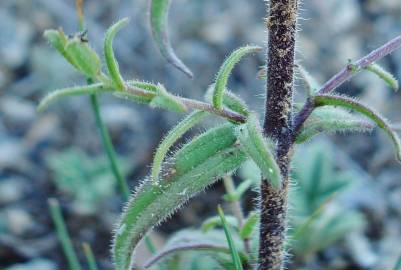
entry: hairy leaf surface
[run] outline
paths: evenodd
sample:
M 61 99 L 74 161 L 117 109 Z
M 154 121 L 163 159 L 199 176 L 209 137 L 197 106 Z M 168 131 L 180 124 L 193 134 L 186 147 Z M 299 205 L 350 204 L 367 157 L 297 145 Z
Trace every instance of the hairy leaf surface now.
M 249 109 L 248 109 L 246 104 L 241 98 L 230 91 L 226 89 L 224 92 L 223 101 L 223 106 L 229 109 L 242 115 L 247 116 L 249 115 Z M 215 84 L 212 84 L 208 89 L 205 95 L 205 100 L 210 103 L 214 102 L 213 101 L 213 93 L 215 88 Z
M 207 187 L 221 177 L 237 168 L 246 160 L 246 156 L 239 147 L 235 144 L 236 140 L 233 125 L 225 125 L 210 130 L 196 138 L 187 144 L 181 149 L 168 161 L 164 163 L 161 180 L 156 184 L 148 178 L 142 183 L 128 203 L 123 213 L 114 235 L 113 255 L 115 264 L 118 270 L 125 270 L 130 269 L 131 259 L 132 253 L 138 243 L 144 236 L 149 229 L 158 224 L 170 215 L 190 198 Z
M 118 63 L 115 57 L 112 45 L 113 44 L 113 40 L 118 31 L 120 31 L 129 21 L 128 17 L 120 20 L 109 28 L 106 33 L 104 43 L 104 53 L 105 59 L 109 74 L 112 79 L 113 83 L 116 88 L 120 90 L 124 89 L 124 81 L 120 74 Z
M 395 91 L 398 91 L 399 87 L 399 84 L 396 78 L 390 73 L 377 64 L 375 62 L 374 64 L 368 65 L 365 69 L 375 74 L 380 78 L 391 88 Z
M 39 104 L 37 109 L 38 111 L 42 111 L 48 107 L 50 105 L 55 102 L 64 97 L 71 96 L 75 96 L 89 94 L 94 94 L 113 91 L 113 89 L 106 87 L 101 83 L 97 83 L 97 84 L 88 85 L 84 86 L 73 87 L 56 90 L 51 92 L 43 98 Z
M 351 98 L 343 96 L 325 95 L 319 95 L 315 97 L 315 106 L 323 106 L 327 105 L 338 106 L 342 107 L 359 112 L 367 117 L 377 124 L 379 127 L 385 131 L 392 141 L 396 150 L 396 155 L 397 159 L 401 162 L 401 144 L 400 139 L 396 132 L 391 128 L 391 126 L 387 120 L 379 114 L 367 106 Z
M 182 135 L 190 129 L 201 121 L 206 117 L 207 113 L 200 111 L 195 111 L 187 116 L 174 127 L 167 135 L 160 144 L 154 156 L 152 167 L 151 174 L 153 181 L 158 181 L 162 163 L 170 148 Z
M 246 46 L 240 48 L 235 51 L 225 60 L 218 73 L 216 79 L 214 86 L 213 97 L 213 104 L 217 109 L 221 109 L 223 105 L 223 99 L 225 90 L 227 85 L 228 79 L 233 69 L 238 62 L 246 55 L 252 53 L 259 52 L 262 48 L 258 46 Z
M 90 47 L 87 41 L 82 41 L 79 36 L 75 36 L 71 39 L 69 39 L 66 45 L 65 50 L 67 54 L 71 59 L 73 61 L 74 65 L 79 71 L 85 75 L 90 78 L 96 77 L 100 73 L 101 67 L 101 62 L 99 57 L 92 47 Z
M 266 140 L 263 136 L 259 122 L 254 115 L 250 115 L 246 124 L 237 127 L 237 134 L 241 144 L 244 150 L 253 160 L 258 166 L 260 168 L 264 178 L 275 188 L 278 189 L 281 187 L 281 177 L 280 170 L 275 160 L 275 158 Z
M 296 142 L 299 144 L 304 142 L 321 133 L 351 132 L 368 132 L 372 130 L 374 126 L 368 121 L 352 114 L 346 110 L 340 108 L 326 107 L 322 107 L 320 108 L 316 108 L 305 122 L 297 137 Z

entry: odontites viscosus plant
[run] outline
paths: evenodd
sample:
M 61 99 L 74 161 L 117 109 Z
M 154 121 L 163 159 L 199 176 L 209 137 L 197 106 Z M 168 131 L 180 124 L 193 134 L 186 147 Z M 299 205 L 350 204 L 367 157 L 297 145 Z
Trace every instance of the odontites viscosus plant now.
M 272 0 L 267 2 L 266 26 L 268 31 L 268 43 L 265 74 L 266 80 L 266 104 L 264 122 L 260 125 L 256 112 L 252 112 L 238 96 L 227 90 L 227 82 L 234 67 L 244 56 L 260 52 L 262 48 L 258 46 L 245 46 L 236 50 L 225 60 L 208 90 L 204 101 L 180 97 L 167 90 L 161 83 L 151 83 L 138 80 L 125 80 L 121 74 L 112 46 L 114 36 L 128 23 L 128 19 L 123 19 L 111 26 L 105 35 L 104 44 L 105 72 L 99 56 L 91 47 L 82 33 L 67 37 L 62 30 L 46 30 L 45 36 L 54 48 L 78 71 L 93 80 L 94 84 L 56 90 L 44 98 L 38 107 L 41 111 L 62 97 L 89 94 L 110 93 L 116 97 L 188 115 L 165 136 L 156 152 L 150 174 L 136 189 L 125 208 L 115 229 L 112 252 L 115 265 L 118 270 L 126 270 L 132 268 L 134 250 L 150 229 L 168 217 L 189 199 L 216 181 L 233 172 L 248 159 L 254 160 L 261 172 L 260 202 L 257 210 L 260 216 L 258 258 L 252 261 L 249 253 L 235 253 L 232 237 L 227 229 L 228 245 L 232 255 L 231 269 L 237 269 L 254 264 L 259 269 L 283 269 L 285 249 L 287 202 L 291 159 L 297 145 L 322 132 L 369 131 L 375 124 L 386 132 L 395 147 L 397 160 L 401 160 L 400 140 L 386 119 L 369 107 L 350 97 L 332 93 L 335 89 L 356 74 L 365 70 L 377 75 L 397 91 L 398 85 L 393 76 L 378 66 L 375 62 L 401 46 L 401 35 L 357 61 L 351 62 L 323 85 L 317 85 L 303 68 L 295 63 L 295 53 L 298 0 Z M 161 53 L 173 65 L 191 77 L 193 72 L 176 56 L 170 44 L 167 29 L 167 18 L 171 0 L 151 0 L 150 5 L 150 20 L 154 38 Z M 206 118 L 220 116 L 226 123 L 216 126 L 197 136 L 184 145 L 176 152 L 169 152 L 170 148 L 183 134 Z M 293 87 L 294 71 L 298 68 L 307 86 L 307 100 L 302 104 L 293 104 Z M 356 113 L 363 117 L 357 117 L 350 112 Z M 220 210 L 221 217 L 225 224 L 224 216 Z

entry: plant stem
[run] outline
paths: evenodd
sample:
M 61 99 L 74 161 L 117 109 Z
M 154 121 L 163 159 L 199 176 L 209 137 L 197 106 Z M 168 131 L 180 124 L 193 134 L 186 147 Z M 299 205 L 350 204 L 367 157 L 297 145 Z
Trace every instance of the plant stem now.
M 224 108 L 220 109 L 215 108 L 213 105 L 204 102 L 177 96 L 173 97 L 178 100 L 185 105 L 188 109 L 194 109 L 203 111 L 211 113 L 233 121 L 239 123 L 246 123 L 246 117 L 233 111 Z M 141 89 L 126 85 L 124 90 L 131 94 L 143 97 L 148 97 L 153 98 L 156 94 L 151 92 L 145 91 Z
M 111 169 L 116 180 L 119 186 L 124 199 L 124 201 L 128 201 L 130 194 L 128 184 L 119 167 L 114 147 L 111 141 L 109 133 L 101 117 L 98 99 L 96 94 L 91 94 L 90 96 L 91 106 L 95 117 L 95 121 L 101 135 L 102 143 L 108 157 Z M 78 22 L 80 31 L 84 31 L 84 21 L 83 4 L 83 0 L 76 0 L 76 7 L 78 18 Z M 150 237 L 145 236 L 145 240 L 147 248 L 152 254 L 155 253 L 156 249 Z M 88 85 L 93 83 L 93 78 L 87 78 Z
M 238 223 L 238 227 L 240 228 L 243 226 L 244 222 L 244 215 L 239 201 L 237 200 L 233 201 L 231 201 L 230 204 L 231 209 Z M 226 190 L 228 194 L 235 192 L 235 186 L 233 180 L 231 176 L 228 175 L 223 178 L 223 183 Z
M 354 63 L 349 64 L 341 70 L 336 74 L 329 80 L 318 90 L 317 94 L 329 94 L 356 74 L 371 64 L 390 54 L 401 47 L 401 36 L 398 36 L 380 47 L 371 52 L 367 55 L 358 60 Z M 293 141 L 295 141 L 297 135 L 301 128 L 303 124 L 314 110 L 314 103 L 313 98 L 309 98 L 295 118 L 294 123 Z
M 59 203 L 56 199 L 49 199 L 48 201 L 51 217 L 56 228 L 58 238 L 61 243 L 64 253 L 67 259 L 70 270 L 81 270 L 81 266 L 80 266 L 78 258 L 72 244 L 72 242 L 67 230 L 65 222 L 62 215 Z
M 243 227 L 244 223 L 244 214 L 241 206 L 240 201 L 236 200 L 234 201 L 230 201 L 230 204 L 231 210 L 236 218 L 238 223 L 238 227 L 241 229 Z M 235 192 L 235 185 L 233 180 L 231 176 L 227 175 L 223 179 L 224 186 L 228 194 Z M 251 250 L 249 239 L 244 239 L 244 248 L 247 254 L 250 254 Z
M 277 160 L 282 176 L 282 188 L 276 191 L 266 180 L 262 179 L 261 190 L 261 201 L 260 208 L 261 218 L 260 229 L 259 262 L 258 269 L 263 270 L 274 270 L 283 268 L 284 254 L 284 245 L 286 230 L 287 201 L 290 163 L 290 152 L 292 144 L 292 117 L 293 95 L 293 85 L 295 50 L 295 42 L 298 4 L 298 0 L 271 0 L 269 3 L 269 10 L 266 24 L 269 32 L 267 64 L 267 95 L 264 128 L 264 134 L 269 137 L 277 141 L 278 146 L 277 151 Z
M 108 157 L 113 174 L 114 175 L 125 201 L 127 201 L 129 197 L 129 189 L 126 181 L 119 168 L 114 147 L 113 147 L 109 133 L 101 117 L 100 112 L 98 99 L 96 94 L 92 94 L 90 97 L 91 105 L 95 118 L 96 124 L 99 130 L 101 137 L 104 149 Z
M 123 176 L 117 162 L 116 154 L 113 146 L 111 140 L 109 133 L 101 117 L 98 99 L 96 94 L 91 94 L 90 97 L 91 106 L 95 117 L 95 121 L 100 133 L 103 145 L 104 148 L 108 157 L 111 169 L 119 186 L 125 201 L 129 200 L 129 189 L 126 180 Z M 83 0 L 76 0 L 76 6 L 78 21 L 79 30 L 82 31 L 84 30 L 85 21 L 83 9 Z M 87 84 L 89 85 L 93 84 L 93 78 L 87 78 Z
M 97 264 L 91 246 L 87 243 L 83 243 L 83 248 L 85 256 L 87 260 L 88 268 L 90 270 L 98 270 Z

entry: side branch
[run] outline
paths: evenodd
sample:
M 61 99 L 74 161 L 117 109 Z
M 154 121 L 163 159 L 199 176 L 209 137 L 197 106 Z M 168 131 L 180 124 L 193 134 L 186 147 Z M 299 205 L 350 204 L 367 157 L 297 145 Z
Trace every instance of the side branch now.
M 357 61 L 348 65 L 335 75 L 322 86 L 317 93 L 318 95 L 327 94 L 331 92 L 337 88 L 352 77 L 361 70 L 384 57 L 390 54 L 401 47 L 401 36 L 398 36 L 370 53 Z M 292 140 L 295 141 L 296 137 L 298 134 L 303 124 L 314 110 L 314 102 L 312 97 L 307 100 L 305 104 L 301 110 L 296 116 L 294 122 L 294 131 Z
M 396 50 L 401 47 L 401 36 L 398 36 L 382 46 L 373 51 L 364 57 L 355 62 L 348 65 L 335 75 L 328 81 L 324 84 L 318 92 L 318 94 L 327 94 L 334 90 L 348 80 L 359 71 L 365 68 L 371 64 L 390 54 Z
M 188 109 L 195 109 L 208 112 L 222 117 L 228 119 L 237 123 L 246 123 L 246 117 L 242 115 L 228 109 L 223 108 L 221 109 L 217 109 L 212 105 L 208 103 L 195 100 L 176 96 L 174 97 L 184 104 Z M 154 97 L 155 95 L 154 93 L 130 86 L 126 86 L 125 89 L 128 93 L 138 96 L 143 97 Z

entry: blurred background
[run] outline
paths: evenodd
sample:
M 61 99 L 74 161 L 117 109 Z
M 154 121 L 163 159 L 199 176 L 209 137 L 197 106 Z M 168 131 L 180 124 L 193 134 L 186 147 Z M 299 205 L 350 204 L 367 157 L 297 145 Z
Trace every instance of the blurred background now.
M 53 49 L 47 44 L 42 35 L 45 29 L 62 27 L 67 34 L 77 31 L 75 0 L 0 0 L 0 269 L 15 270 L 40 270 L 67 269 L 67 264 L 57 240 L 49 214 L 47 201 L 51 196 L 59 199 L 71 235 L 80 254 L 82 241 L 91 243 L 101 269 L 112 269 L 109 252 L 111 232 L 123 201 L 118 192 L 98 135 L 88 97 L 76 97 L 64 99 L 39 115 L 34 109 L 42 97 L 51 90 L 85 83 L 83 78 Z M 380 131 L 375 131 L 370 135 L 352 135 L 320 136 L 298 151 L 304 157 L 296 159 L 294 179 L 300 181 L 309 173 L 317 171 L 328 181 L 340 181 L 344 187 L 336 198 L 337 215 L 341 217 L 340 224 L 351 223 L 350 227 L 344 226 L 337 238 L 322 247 L 308 243 L 309 249 L 295 247 L 289 269 L 392 269 L 401 253 L 401 166 L 395 161 L 392 147 L 387 137 Z M 188 97 L 201 99 L 225 57 L 234 49 L 245 44 L 265 44 L 266 37 L 263 20 L 265 5 L 262 0 L 174 0 L 170 15 L 170 31 L 173 45 L 178 55 L 194 71 L 195 77 L 192 81 L 168 64 L 160 55 L 152 40 L 148 22 L 148 0 L 86 0 L 84 5 L 90 43 L 100 52 L 106 27 L 120 18 L 127 16 L 131 18 L 130 24 L 116 36 L 115 48 L 122 72 L 126 79 L 139 79 L 162 83 L 172 92 Z M 355 60 L 394 37 L 401 34 L 401 0 L 304 0 L 302 4 L 297 59 L 322 83 L 346 64 L 349 58 Z M 183 116 L 130 103 L 105 95 L 100 98 L 102 115 L 110 132 L 125 174 L 132 189 L 148 173 L 154 150 L 164 133 Z M 392 92 L 381 80 L 369 74 L 362 73 L 340 88 L 339 92 L 354 95 L 375 108 L 395 123 L 401 122 L 401 95 Z M 211 190 L 198 196 L 154 232 L 155 243 L 162 243 L 169 234 L 183 227 L 198 227 L 206 217 L 213 215 L 224 191 L 221 184 L 216 184 Z M 264 82 L 257 79 L 257 73 L 264 61 L 264 53 L 246 59 L 237 66 L 230 80 L 230 88 L 246 100 L 252 109 L 263 113 Z M 399 79 L 401 78 L 401 49 L 379 62 Z M 249 191 L 243 204 L 245 209 L 251 210 L 256 194 Z M 329 174 L 317 164 L 322 160 L 327 161 Z M 331 236 L 330 231 L 322 232 L 320 242 Z M 298 92 L 304 92 L 302 82 L 297 81 Z M 309 153 L 310 160 L 305 160 L 305 153 Z M 302 93 L 297 98 L 302 101 Z

